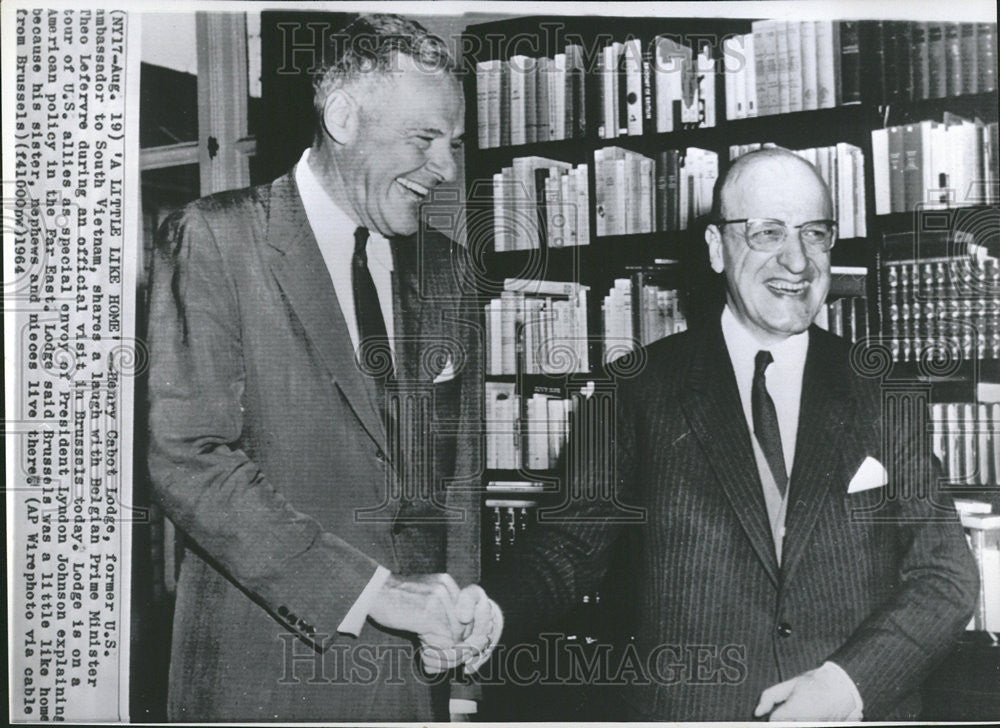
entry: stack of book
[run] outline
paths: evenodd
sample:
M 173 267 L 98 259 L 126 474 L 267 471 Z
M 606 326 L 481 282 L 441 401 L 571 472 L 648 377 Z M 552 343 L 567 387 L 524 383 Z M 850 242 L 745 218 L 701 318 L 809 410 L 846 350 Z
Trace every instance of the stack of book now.
M 987 92 L 996 90 L 997 59 L 996 55 L 997 27 L 996 23 L 955 23 L 896 21 L 865 21 L 866 49 L 874 62 L 875 102 L 887 104 Z
M 931 404 L 931 419 L 933 451 L 941 463 L 949 482 L 977 486 L 1000 485 L 1000 403 L 987 403 L 951 402 Z
M 487 381 L 485 385 L 486 401 L 486 467 L 490 469 L 515 469 L 546 470 L 554 468 L 558 462 L 568 438 L 569 418 L 574 406 L 574 398 L 561 396 L 558 389 L 540 386 L 534 387 L 531 396 L 522 396 L 517 392 L 515 383 Z
M 655 341 L 687 329 L 687 320 L 681 308 L 678 291 L 666 288 L 643 279 L 643 273 L 637 273 L 627 279 L 617 279 L 602 304 L 603 340 L 604 362 L 607 363 L 629 353 L 639 346 L 645 346 Z
M 485 306 L 487 354 L 487 374 L 495 375 L 514 374 L 538 374 L 557 375 L 589 371 L 586 296 L 588 287 L 576 283 L 514 279 L 506 279 L 501 297 L 493 299 Z
M 977 259 L 971 256 L 952 256 L 890 261 L 883 265 L 884 312 L 883 335 L 889 337 L 894 361 L 917 361 L 929 355 L 945 356 L 942 346 L 952 347 L 952 357 L 960 354 L 963 359 L 1000 359 L 1000 266 L 995 258 Z
M 597 59 L 598 94 L 600 103 L 596 106 L 599 116 L 595 121 L 600 139 L 675 131 L 682 128 L 712 127 L 716 122 L 715 76 L 716 64 L 710 44 L 701 44 L 697 52 L 691 47 L 668 37 L 658 37 L 644 50 L 640 40 L 633 38 L 623 42 L 614 42 L 601 49 Z
M 513 158 L 512 165 L 493 175 L 493 225 L 494 247 L 497 252 L 540 248 L 544 245 L 551 248 L 590 244 L 588 171 L 586 163 L 574 167 L 568 163 L 542 157 L 533 156 Z
M 478 142 L 480 149 L 547 141 L 581 138 L 586 134 L 585 94 L 583 51 L 580 45 L 566 45 L 564 52 L 540 59 L 517 54 L 505 61 L 499 60 L 479 61 L 476 65 L 477 120 Z
M 594 151 L 596 219 L 596 235 L 601 236 L 684 230 L 699 216 L 710 211 L 714 184 L 718 176 L 718 158 L 715 152 L 692 147 L 685 150 L 663 150 L 654 159 L 619 147 L 607 147 Z
M 846 143 L 839 143 L 835 146 L 791 151 L 814 165 L 829 188 L 834 206 L 834 216 L 838 224 L 837 235 L 841 238 L 866 237 L 864 163 L 863 151 L 857 146 Z M 777 146 L 773 143 L 730 145 L 730 160 L 735 159 L 751 151 Z
M 723 61 L 726 119 L 735 119 L 833 107 L 860 101 L 860 66 L 859 23 L 855 21 L 803 21 L 762 20 L 752 23 L 752 33 L 723 40 Z
M 928 121 L 873 130 L 872 139 L 876 215 L 910 211 L 917 205 L 934 208 L 997 203 L 998 199 L 998 124 L 964 120 L 947 113 L 943 122 Z

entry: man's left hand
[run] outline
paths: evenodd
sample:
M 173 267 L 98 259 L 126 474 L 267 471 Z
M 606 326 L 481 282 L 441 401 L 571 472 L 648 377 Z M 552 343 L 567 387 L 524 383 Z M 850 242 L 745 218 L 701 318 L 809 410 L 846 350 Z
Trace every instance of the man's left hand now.
M 772 686 L 764 690 L 753 715 L 758 718 L 770 713 L 769 721 L 859 721 L 862 716 L 860 697 L 851 679 L 844 670 L 834 663 L 828 662 L 821 667 Z

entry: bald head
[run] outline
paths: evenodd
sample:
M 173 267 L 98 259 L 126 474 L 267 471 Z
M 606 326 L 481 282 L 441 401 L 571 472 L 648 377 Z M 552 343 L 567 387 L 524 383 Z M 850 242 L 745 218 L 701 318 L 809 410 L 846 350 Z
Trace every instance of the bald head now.
M 746 154 L 738 158 L 721 177 L 716 187 L 713 213 L 714 220 L 737 219 L 756 215 L 747 214 L 745 210 L 758 208 L 765 197 L 772 203 L 788 197 L 788 207 L 805 205 L 812 208 L 822 208 L 819 218 L 830 218 L 834 214 L 829 190 L 813 165 L 792 152 L 782 148 L 768 148 Z

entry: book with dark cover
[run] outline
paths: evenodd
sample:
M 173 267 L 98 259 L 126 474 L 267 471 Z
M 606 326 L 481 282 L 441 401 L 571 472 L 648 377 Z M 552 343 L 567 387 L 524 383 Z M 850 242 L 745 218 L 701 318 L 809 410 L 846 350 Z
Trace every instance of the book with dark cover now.
M 910 59 L 911 53 L 911 39 L 912 23 L 905 21 L 897 21 L 895 37 L 895 61 L 894 66 L 896 85 L 897 102 L 906 103 L 913 100 L 913 90 Z
M 929 80 L 930 98 L 941 98 L 947 96 L 947 64 L 945 50 L 944 23 L 928 23 Z
M 886 77 L 888 72 L 886 60 L 887 29 L 885 21 L 861 21 L 862 42 L 866 50 L 866 55 L 870 55 L 872 61 L 870 66 L 866 61 L 862 66 L 871 98 L 871 102 L 884 105 L 888 102 Z
M 978 73 L 977 62 L 978 48 L 976 28 L 976 23 L 961 23 L 960 28 L 960 48 L 962 84 L 961 93 L 972 94 L 978 92 Z
M 903 174 L 903 128 L 899 126 L 888 127 L 889 184 L 890 188 L 890 211 L 899 212 L 906 210 L 905 193 Z
M 667 173 L 669 150 L 663 150 L 657 153 L 655 160 L 656 167 L 655 172 L 655 185 L 654 198 L 655 202 L 654 213 L 654 229 L 658 232 L 668 231 L 669 227 L 666 199 L 667 193 Z
M 931 98 L 930 89 L 928 34 L 929 24 L 925 22 L 918 22 L 913 24 L 911 46 L 911 65 L 913 89 L 913 97 L 916 101 Z
M 904 205 L 903 210 L 910 210 L 915 205 L 923 200 L 923 166 L 921 128 L 919 124 L 909 124 L 904 127 L 902 137 L 902 157 L 903 199 Z
M 537 205 L 538 233 L 539 247 L 547 247 L 549 241 L 547 225 L 548 214 L 547 209 L 546 188 L 545 184 L 550 174 L 550 168 L 542 167 L 534 170 L 535 186 L 535 192 Z
M 680 229 L 680 150 L 673 149 L 667 151 L 665 209 L 665 214 L 668 224 L 666 229 L 675 231 Z
M 996 54 L 997 34 L 997 23 L 977 23 L 978 75 L 977 87 L 979 92 L 991 92 L 997 89 L 997 58 Z
M 838 23 L 840 42 L 839 47 L 840 61 L 839 94 L 840 104 L 856 103 L 861 101 L 860 79 L 860 37 L 858 21 L 842 21 Z
M 953 96 L 961 95 L 963 86 L 962 77 L 960 32 L 959 23 L 944 23 L 946 74 L 946 96 Z
M 623 43 L 621 51 L 617 58 L 618 70 L 618 135 L 628 135 L 628 71 L 627 54 Z

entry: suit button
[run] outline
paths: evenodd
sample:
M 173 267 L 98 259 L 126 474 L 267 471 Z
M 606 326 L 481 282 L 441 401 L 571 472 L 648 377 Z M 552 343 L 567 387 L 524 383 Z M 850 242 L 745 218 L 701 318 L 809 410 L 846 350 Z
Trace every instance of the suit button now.
M 384 452 L 380 448 L 375 450 L 375 455 L 376 459 L 381 463 L 385 463 L 386 459 Z
M 789 637 L 792 633 L 792 629 L 791 625 L 786 622 L 780 622 L 777 627 L 777 635 L 784 638 Z

